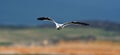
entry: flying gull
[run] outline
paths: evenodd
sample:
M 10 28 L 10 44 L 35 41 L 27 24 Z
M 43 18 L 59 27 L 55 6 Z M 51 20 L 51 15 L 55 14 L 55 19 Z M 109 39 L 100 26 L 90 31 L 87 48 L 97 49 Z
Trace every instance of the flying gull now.
M 45 21 L 49 21 L 55 23 L 57 31 L 58 30 L 59 30 L 63 28 L 68 25 L 75 24 L 85 25 L 85 26 L 89 25 L 89 24 L 81 22 L 74 21 L 70 22 L 68 22 L 61 24 L 58 23 L 54 20 L 50 18 L 46 17 L 39 17 L 41 18 L 37 18 L 37 20 Z

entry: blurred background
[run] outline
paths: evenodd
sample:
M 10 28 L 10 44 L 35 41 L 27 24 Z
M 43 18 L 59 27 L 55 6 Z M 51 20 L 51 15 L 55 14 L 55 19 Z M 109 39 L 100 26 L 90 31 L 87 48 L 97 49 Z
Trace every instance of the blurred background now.
M 74 44 L 74 41 L 81 42 L 88 42 L 105 41 L 109 41 L 113 43 L 120 43 L 120 1 L 118 0 L 0 0 L 0 46 L 11 46 L 18 45 L 22 46 L 23 45 L 27 46 L 34 45 L 40 46 L 49 45 L 53 45 L 57 44 L 61 41 L 66 42 L 73 42 Z M 59 31 L 55 29 L 55 25 L 53 23 L 41 21 L 37 21 L 39 20 L 35 19 L 39 17 L 49 17 L 55 19 L 57 23 L 62 23 L 70 21 L 78 21 L 88 23 L 90 24 L 90 26 L 72 25 L 65 28 Z

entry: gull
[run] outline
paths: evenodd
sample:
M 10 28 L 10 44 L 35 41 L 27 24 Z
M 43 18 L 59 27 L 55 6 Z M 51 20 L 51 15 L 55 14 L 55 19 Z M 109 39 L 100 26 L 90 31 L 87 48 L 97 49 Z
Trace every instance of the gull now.
M 75 24 L 79 25 L 77 24 L 88 26 L 86 25 L 90 25 L 89 24 L 81 22 L 74 21 L 68 22 L 62 24 L 58 23 L 54 20 L 52 18 L 44 17 L 40 17 L 36 19 L 38 20 L 45 21 L 49 21 L 55 24 L 56 25 L 56 29 L 59 30 L 63 29 L 64 27 L 70 25 Z

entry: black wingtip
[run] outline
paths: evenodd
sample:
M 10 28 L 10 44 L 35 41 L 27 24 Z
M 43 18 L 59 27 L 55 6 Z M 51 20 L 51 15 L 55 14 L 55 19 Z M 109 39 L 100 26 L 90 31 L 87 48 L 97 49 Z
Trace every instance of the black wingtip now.
M 49 18 L 47 17 L 40 17 L 36 19 L 39 20 L 45 20 L 45 19 L 49 20 Z
M 71 23 L 77 24 L 81 24 L 86 26 L 91 25 L 87 23 L 79 22 L 74 21 Z
M 90 25 L 90 24 L 82 22 L 79 23 L 86 26 Z
M 42 19 L 46 17 L 40 17 L 36 19 L 39 20 L 44 20 Z

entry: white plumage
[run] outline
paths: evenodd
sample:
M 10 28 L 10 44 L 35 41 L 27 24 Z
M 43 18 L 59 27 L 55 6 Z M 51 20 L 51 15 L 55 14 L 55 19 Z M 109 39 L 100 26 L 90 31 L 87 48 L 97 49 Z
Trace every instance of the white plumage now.
M 54 20 L 50 18 L 46 17 L 39 17 L 41 18 L 37 18 L 37 20 L 48 21 L 55 23 L 57 31 L 58 30 L 59 30 L 63 28 L 68 25 L 75 24 L 88 25 L 90 24 L 80 22 L 72 21 L 73 22 L 68 22 L 61 24 L 58 23 Z

